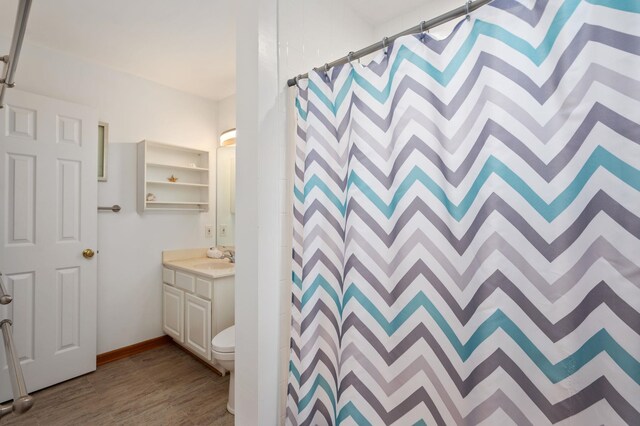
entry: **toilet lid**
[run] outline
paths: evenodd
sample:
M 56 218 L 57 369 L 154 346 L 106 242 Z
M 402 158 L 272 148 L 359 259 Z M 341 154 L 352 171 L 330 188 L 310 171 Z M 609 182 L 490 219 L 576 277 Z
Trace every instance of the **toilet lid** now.
M 218 334 L 212 339 L 212 350 L 217 352 L 226 353 L 231 353 L 235 351 L 235 325 L 222 331 Z

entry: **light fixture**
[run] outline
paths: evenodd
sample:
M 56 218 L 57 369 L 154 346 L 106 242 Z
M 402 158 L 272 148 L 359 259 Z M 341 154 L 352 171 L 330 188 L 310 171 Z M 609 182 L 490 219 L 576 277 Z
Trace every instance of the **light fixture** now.
M 220 144 L 220 146 L 232 146 L 236 144 L 236 130 L 237 129 L 233 128 L 222 133 L 219 138 Z

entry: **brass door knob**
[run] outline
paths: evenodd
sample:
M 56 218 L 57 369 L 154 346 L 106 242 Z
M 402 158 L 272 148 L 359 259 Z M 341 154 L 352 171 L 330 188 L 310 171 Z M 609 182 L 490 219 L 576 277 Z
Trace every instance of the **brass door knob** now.
M 82 253 L 83 257 L 89 259 L 93 257 L 95 253 L 94 252 L 92 249 L 84 249 Z

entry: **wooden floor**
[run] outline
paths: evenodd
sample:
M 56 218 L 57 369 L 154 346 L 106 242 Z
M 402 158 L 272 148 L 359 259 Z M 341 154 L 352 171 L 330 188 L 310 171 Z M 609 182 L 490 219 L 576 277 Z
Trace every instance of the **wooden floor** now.
M 233 425 L 234 417 L 226 411 L 229 376 L 221 377 L 171 343 L 159 348 L 102 366 L 95 372 L 34 393 L 35 405 L 29 412 L 21 416 L 9 415 L 0 421 L 1 425 Z

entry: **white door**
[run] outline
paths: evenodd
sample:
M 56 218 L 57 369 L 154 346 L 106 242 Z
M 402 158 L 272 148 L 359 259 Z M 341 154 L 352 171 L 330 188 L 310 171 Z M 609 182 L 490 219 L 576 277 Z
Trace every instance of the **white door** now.
M 177 341 L 183 342 L 183 318 L 184 292 L 168 285 L 164 284 L 163 287 L 163 331 Z
M 190 294 L 186 294 L 185 299 L 185 344 L 194 352 L 208 360 L 212 359 L 210 347 L 211 341 L 211 332 L 210 328 L 211 322 L 211 303 L 205 300 Z
M 14 302 L 0 308 L 0 318 L 10 318 L 13 322 L 13 333 L 28 389 L 31 392 L 95 370 L 96 354 L 96 330 L 97 258 L 83 258 L 83 250 L 96 248 L 97 216 L 97 113 L 90 108 L 10 89 L 7 94 L 5 106 L 0 113 L 0 270 Z M 12 398 L 4 349 L 0 349 L 0 402 Z

